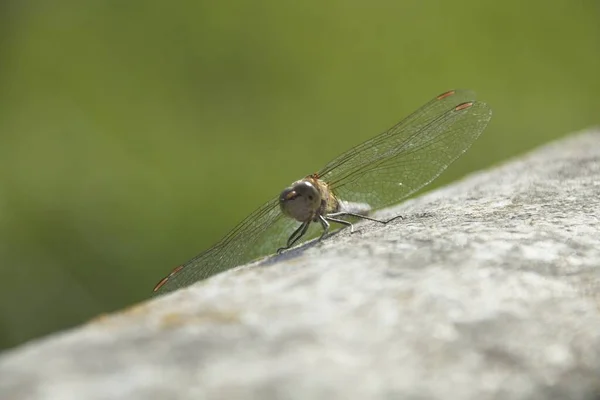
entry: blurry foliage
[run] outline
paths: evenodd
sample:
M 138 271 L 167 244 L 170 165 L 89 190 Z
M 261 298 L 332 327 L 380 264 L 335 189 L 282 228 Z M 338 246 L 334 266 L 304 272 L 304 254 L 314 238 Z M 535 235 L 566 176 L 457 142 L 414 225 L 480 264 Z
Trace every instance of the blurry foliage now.
M 453 87 L 471 88 L 495 110 L 491 125 L 469 152 L 435 183 L 442 184 L 565 134 L 598 123 L 600 54 L 599 2 L 593 0 L 523 1 L 303 1 L 163 2 L 141 1 L 13 1 L 0 2 L 0 230 L 2 237 L 0 252 L 0 349 L 49 332 L 77 324 L 101 312 L 110 311 L 147 298 L 154 283 L 168 271 L 216 241 L 239 220 L 297 178 L 313 172 L 342 151 L 381 132 L 436 95 Z

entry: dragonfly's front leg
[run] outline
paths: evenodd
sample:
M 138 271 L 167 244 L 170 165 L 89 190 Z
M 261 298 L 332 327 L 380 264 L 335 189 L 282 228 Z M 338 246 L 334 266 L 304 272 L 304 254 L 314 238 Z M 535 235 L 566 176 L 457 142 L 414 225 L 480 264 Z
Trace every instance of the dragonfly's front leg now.
M 327 218 L 329 219 L 327 220 L 338 222 L 343 220 L 335 220 L 330 217 L 334 216 L 332 217 L 343 216 L 351 216 L 359 218 L 384 224 L 386 224 L 397 219 L 404 219 L 401 215 L 391 218 L 387 220 L 381 220 L 365 216 L 365 215 L 358 214 L 349 212 L 336 212 L 338 213 L 329 214 Z M 349 222 L 345 221 L 339 223 L 343 223 L 350 224 Z
M 286 250 L 292 247 L 306 232 L 310 224 L 310 221 L 306 222 L 303 222 L 292 234 L 288 239 L 287 242 L 286 246 L 278 249 L 277 252 L 278 254 L 285 250 Z
M 335 222 L 340 224 L 345 225 L 350 227 L 350 232 L 352 233 L 354 232 L 354 228 L 353 224 L 347 221 L 341 219 L 333 218 L 330 215 L 339 215 L 339 213 L 335 213 L 337 214 L 331 214 L 327 216 L 326 218 L 328 221 Z
M 323 239 L 325 235 L 329 232 L 330 226 L 330 225 L 326 219 L 321 215 L 319 215 L 319 221 L 321 224 L 323 228 L 323 232 L 319 238 L 319 241 Z

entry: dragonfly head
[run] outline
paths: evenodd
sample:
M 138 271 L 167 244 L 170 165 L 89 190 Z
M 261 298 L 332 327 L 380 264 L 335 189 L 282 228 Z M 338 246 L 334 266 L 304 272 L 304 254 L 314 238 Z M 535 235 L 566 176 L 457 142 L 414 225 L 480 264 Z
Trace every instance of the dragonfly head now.
M 283 190 L 280 195 L 279 200 L 280 208 L 284 214 L 301 222 L 306 222 L 312 220 L 319 209 L 321 205 L 321 194 L 313 184 L 306 180 L 301 180 L 293 183 L 290 187 Z

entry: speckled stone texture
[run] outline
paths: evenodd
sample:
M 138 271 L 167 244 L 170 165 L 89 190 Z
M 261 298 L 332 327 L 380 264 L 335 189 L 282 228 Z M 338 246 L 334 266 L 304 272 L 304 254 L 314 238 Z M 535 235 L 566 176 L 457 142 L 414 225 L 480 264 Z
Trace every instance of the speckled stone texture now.
M 319 243 L 310 243 L 281 255 L 224 273 L 169 295 L 97 319 L 84 326 L 21 346 L 0 355 L 0 399 L 87 399 L 453 399 L 600 399 L 600 131 L 594 130 L 556 142 L 499 167 L 470 176 L 457 183 L 380 213 L 380 217 L 402 214 L 405 218 L 383 226 L 373 223 L 360 223 L 354 235 L 344 230 Z

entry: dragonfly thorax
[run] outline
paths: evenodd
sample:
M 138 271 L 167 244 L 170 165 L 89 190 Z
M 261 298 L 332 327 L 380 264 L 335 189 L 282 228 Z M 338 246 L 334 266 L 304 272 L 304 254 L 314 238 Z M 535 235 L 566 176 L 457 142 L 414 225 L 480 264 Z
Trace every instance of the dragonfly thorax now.
M 329 190 L 327 184 L 320 180 L 314 176 L 309 176 L 304 179 L 295 182 L 289 187 L 283 190 L 279 198 L 280 207 L 283 214 L 300 222 L 306 222 L 317 220 L 318 216 L 337 211 L 338 207 L 338 202 Z

